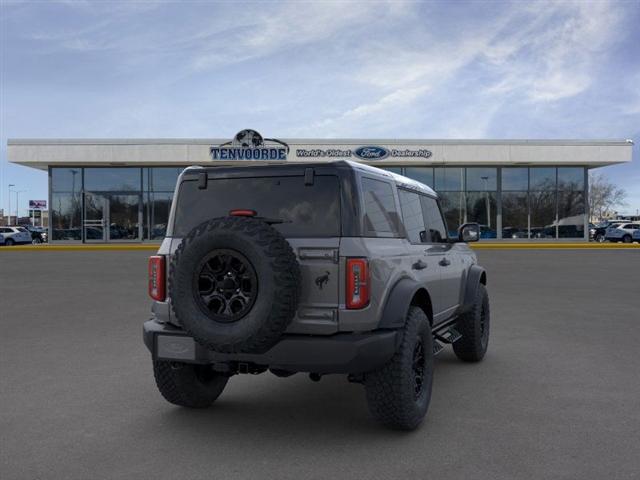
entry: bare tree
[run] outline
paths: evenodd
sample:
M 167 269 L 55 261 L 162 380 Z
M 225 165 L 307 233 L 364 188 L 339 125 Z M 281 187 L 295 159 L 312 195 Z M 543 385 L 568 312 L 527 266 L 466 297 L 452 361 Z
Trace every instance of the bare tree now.
M 626 205 L 625 200 L 627 193 L 625 190 L 610 182 L 604 174 L 600 173 L 590 173 L 589 178 L 589 198 L 590 212 L 592 219 L 602 220 L 609 217 L 615 213 L 615 208 Z

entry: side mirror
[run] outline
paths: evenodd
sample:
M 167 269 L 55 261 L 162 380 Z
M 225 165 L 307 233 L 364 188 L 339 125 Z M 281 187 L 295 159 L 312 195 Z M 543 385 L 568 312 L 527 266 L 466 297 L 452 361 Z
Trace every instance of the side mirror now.
M 466 223 L 459 227 L 458 232 L 458 241 L 467 243 L 468 242 L 474 242 L 479 241 L 480 237 L 480 228 L 479 224 L 475 223 Z

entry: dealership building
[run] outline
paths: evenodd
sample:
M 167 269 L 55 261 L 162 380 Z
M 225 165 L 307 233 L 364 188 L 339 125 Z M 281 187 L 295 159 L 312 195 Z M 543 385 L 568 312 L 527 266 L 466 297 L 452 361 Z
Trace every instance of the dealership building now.
M 164 235 L 176 179 L 183 168 L 193 165 L 208 166 L 322 162 L 341 160 L 351 160 L 398 172 L 432 187 L 439 193 L 443 211 L 452 232 L 463 222 L 479 222 L 482 226 L 482 237 L 496 241 L 530 239 L 545 241 L 588 240 L 588 170 L 631 161 L 633 141 L 627 140 L 419 140 L 365 139 L 264 139 L 256 132 L 244 130 L 233 139 L 15 139 L 7 141 L 9 162 L 49 172 L 49 237 L 54 242 L 128 242 L 159 241 Z

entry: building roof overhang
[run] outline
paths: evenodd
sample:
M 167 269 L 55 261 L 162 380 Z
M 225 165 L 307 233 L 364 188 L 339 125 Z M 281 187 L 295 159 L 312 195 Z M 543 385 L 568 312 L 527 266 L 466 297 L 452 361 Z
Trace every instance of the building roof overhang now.
M 286 162 L 330 161 L 340 159 L 349 159 L 376 166 L 411 165 L 451 166 L 460 165 L 543 166 L 548 165 L 574 165 L 592 168 L 631 161 L 633 142 L 628 140 L 474 140 L 433 139 L 280 139 L 290 147 Z M 8 139 L 8 159 L 13 163 L 45 170 L 51 166 L 178 166 L 264 163 L 264 160 L 211 160 L 210 147 L 227 143 L 228 139 L 213 139 Z M 359 159 L 352 155 L 355 150 L 364 146 L 381 147 L 389 152 L 398 152 L 397 156 L 390 153 L 387 157 L 373 160 Z M 419 155 L 403 156 L 403 152 L 424 152 Z M 333 151 L 336 155 L 322 156 L 323 152 Z M 340 152 L 351 152 L 343 156 Z

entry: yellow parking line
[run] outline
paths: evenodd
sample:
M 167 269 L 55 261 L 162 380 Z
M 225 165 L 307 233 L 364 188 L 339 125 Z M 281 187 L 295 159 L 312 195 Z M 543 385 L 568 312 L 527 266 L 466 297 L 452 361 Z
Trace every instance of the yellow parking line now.
M 636 249 L 640 248 L 640 244 L 610 243 L 560 243 L 499 243 L 484 243 L 480 242 L 471 244 L 469 245 L 475 249 L 591 249 L 596 250 L 619 249 Z
M 7 247 L 3 246 L 0 246 L 0 252 L 19 251 L 92 251 L 127 250 L 151 250 L 155 251 L 159 249 L 159 244 L 120 244 L 116 245 L 110 244 L 93 244 L 89 245 L 83 244 L 75 244 L 73 245 L 20 245 Z
M 569 243 L 540 243 L 524 242 L 512 243 L 490 242 L 479 242 L 470 244 L 472 248 L 481 250 L 486 249 L 494 250 L 505 249 L 586 249 L 600 250 L 621 249 L 640 249 L 640 244 L 636 243 L 627 244 L 623 243 L 579 243 L 575 242 Z M 132 250 L 155 251 L 159 249 L 159 244 L 74 244 L 59 245 L 56 244 L 52 245 L 34 245 L 0 246 L 0 252 L 21 251 L 116 251 Z

